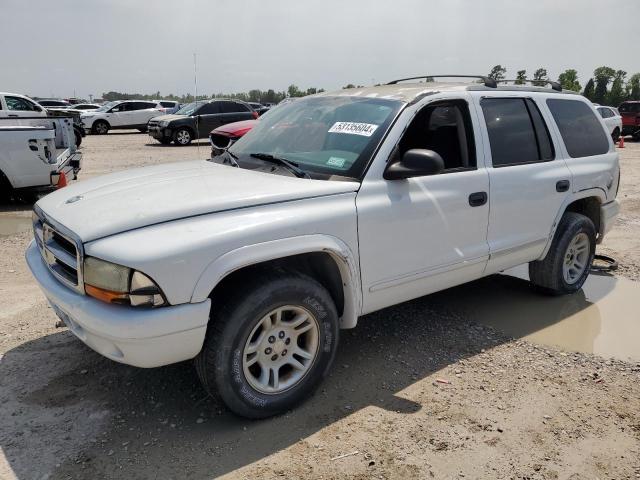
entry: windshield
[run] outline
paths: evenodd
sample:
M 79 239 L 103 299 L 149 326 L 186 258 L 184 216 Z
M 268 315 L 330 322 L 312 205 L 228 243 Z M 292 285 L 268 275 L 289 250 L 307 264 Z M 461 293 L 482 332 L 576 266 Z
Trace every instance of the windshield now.
M 114 106 L 120 102 L 115 101 L 111 101 L 104 104 L 100 107 L 99 108 L 94 110 L 96 112 L 105 112 L 107 111 Z
M 238 158 L 241 167 L 246 162 L 256 163 L 251 154 L 267 154 L 282 158 L 294 163 L 305 171 L 328 175 L 337 175 L 354 178 L 359 178 L 364 171 L 374 151 L 402 104 L 398 101 L 384 99 L 349 96 L 322 97 L 304 98 L 279 106 L 263 116 L 254 128 L 231 147 L 229 151 Z
M 201 101 L 197 102 L 193 102 L 183 106 L 176 113 L 176 114 L 187 115 L 191 115 L 204 103 Z

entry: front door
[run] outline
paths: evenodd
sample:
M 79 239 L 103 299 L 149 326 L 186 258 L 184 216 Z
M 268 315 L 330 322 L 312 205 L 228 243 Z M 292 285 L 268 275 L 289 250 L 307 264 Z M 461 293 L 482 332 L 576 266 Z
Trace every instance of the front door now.
M 195 114 L 198 134 L 198 138 L 207 138 L 212 130 L 213 130 L 221 125 L 220 120 L 221 116 L 220 103 L 222 103 L 218 101 L 203 104 L 197 111 Z
M 385 162 L 376 161 L 369 170 L 357 196 L 358 225 L 363 295 L 363 312 L 366 313 L 480 277 L 485 268 L 489 250 L 487 239 L 489 178 L 485 168 L 481 149 L 477 149 L 474 132 L 477 127 L 477 117 L 469 111 L 474 109 L 464 98 L 429 103 L 418 111 L 392 153 L 392 158 L 414 148 L 421 148 L 436 151 L 444 159 L 445 169 L 442 174 L 399 180 L 384 180 L 383 173 Z M 411 115 L 408 110 L 402 115 Z

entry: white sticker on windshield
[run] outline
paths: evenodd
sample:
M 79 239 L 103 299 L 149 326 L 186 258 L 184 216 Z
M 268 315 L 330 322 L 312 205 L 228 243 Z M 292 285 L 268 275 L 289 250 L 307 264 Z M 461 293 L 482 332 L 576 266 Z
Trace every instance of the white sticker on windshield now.
M 336 157 L 331 157 L 327 160 L 326 164 L 330 166 L 340 167 L 339 168 L 343 167 L 345 163 L 345 159 L 344 158 Z
M 364 136 L 369 137 L 373 134 L 378 127 L 378 125 L 364 123 L 346 122 L 337 122 L 327 131 L 330 133 L 339 133 L 352 134 Z

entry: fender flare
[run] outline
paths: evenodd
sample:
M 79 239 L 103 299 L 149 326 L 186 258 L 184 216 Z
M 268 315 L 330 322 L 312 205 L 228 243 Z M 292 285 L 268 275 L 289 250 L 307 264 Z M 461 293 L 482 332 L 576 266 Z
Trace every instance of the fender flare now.
M 555 218 L 544 249 L 538 260 L 541 260 L 545 258 L 549 250 L 558 225 L 569 204 L 581 199 L 591 197 L 597 197 L 603 205 L 607 200 L 605 191 L 602 188 L 597 187 L 575 192 L 567 197 L 561 206 Z
M 209 263 L 199 278 L 192 293 L 191 303 L 198 303 L 206 300 L 215 286 L 229 274 L 245 267 L 268 261 L 300 254 L 319 252 L 328 253 L 335 261 L 340 273 L 343 285 L 344 301 L 343 315 L 340 319 L 340 329 L 355 328 L 362 306 L 362 294 L 358 262 L 356 257 L 348 246 L 338 238 L 330 235 L 312 234 L 275 240 L 244 246 L 225 253 Z

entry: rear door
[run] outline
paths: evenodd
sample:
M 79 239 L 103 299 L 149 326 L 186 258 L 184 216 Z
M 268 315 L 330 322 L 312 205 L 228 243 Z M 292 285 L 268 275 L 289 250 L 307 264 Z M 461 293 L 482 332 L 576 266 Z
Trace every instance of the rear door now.
M 570 192 L 572 176 L 562 156 L 557 154 L 558 148 L 554 144 L 548 125 L 550 121 L 547 110 L 532 97 L 505 94 L 475 97 L 479 108 L 486 157 L 491 160 L 488 164 L 490 187 L 488 240 L 490 256 L 485 273 L 494 273 L 538 258 L 543 252 L 559 210 Z
M 214 102 L 209 102 L 202 105 L 195 114 L 196 125 L 198 132 L 198 138 L 203 138 L 207 137 L 211 131 L 221 125 L 221 120 L 222 118 L 220 104 L 223 102 L 216 101 Z
M 134 103 L 135 111 L 135 115 L 136 125 L 141 126 L 146 126 L 150 119 L 164 114 L 165 113 L 158 108 L 158 103 L 154 102 L 141 101 Z

